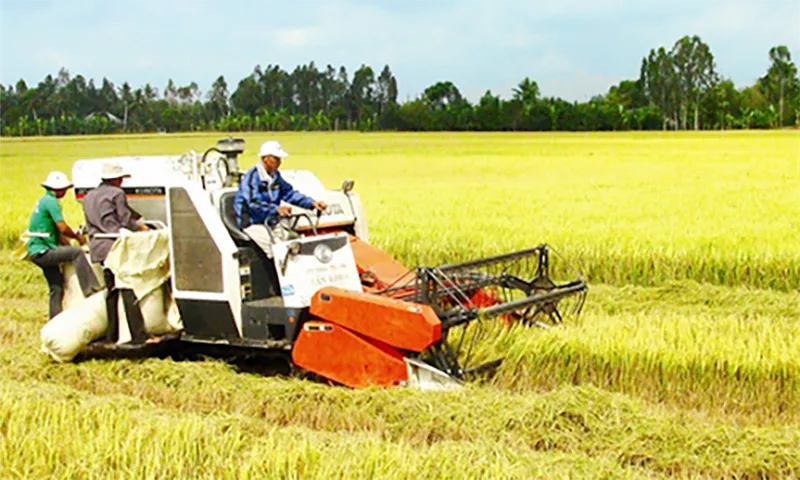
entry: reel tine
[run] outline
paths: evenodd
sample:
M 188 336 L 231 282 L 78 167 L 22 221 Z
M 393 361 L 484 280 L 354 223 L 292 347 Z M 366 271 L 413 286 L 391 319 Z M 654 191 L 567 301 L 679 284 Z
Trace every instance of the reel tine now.
M 554 307 L 550 313 L 550 316 L 553 320 L 555 324 L 559 324 L 563 323 L 563 318 L 560 313 L 557 307 L 554 306 Z

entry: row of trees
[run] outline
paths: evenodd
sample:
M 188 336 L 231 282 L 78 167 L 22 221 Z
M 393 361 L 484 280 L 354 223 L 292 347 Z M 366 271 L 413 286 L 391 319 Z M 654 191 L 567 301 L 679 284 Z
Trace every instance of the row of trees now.
M 662 48 L 651 50 L 648 56 L 643 59 L 640 74 L 639 84 L 650 104 L 657 106 L 662 116 L 664 130 L 670 124 L 676 129 L 690 129 L 689 117 L 693 117 L 692 128 L 698 130 L 701 126 L 701 118 L 705 112 L 704 125 L 715 128 L 784 126 L 799 122 L 800 82 L 797 77 L 797 69 L 792 61 L 788 48 L 784 46 L 772 47 L 769 52 L 770 66 L 765 76 L 759 79 L 757 84 L 738 93 L 729 79 L 722 79 L 717 72 L 713 56 L 708 45 L 697 36 L 687 36 L 676 42 L 670 52 Z
M 127 81 L 118 87 L 104 77 L 100 87 L 80 75 L 72 77 L 65 68 L 30 89 L 22 79 L 14 86 L 0 86 L 0 128 L 3 135 L 40 135 L 203 130 L 234 131 L 271 130 L 398 130 L 421 131 L 437 130 L 530 131 L 565 130 L 692 129 L 769 128 L 800 124 L 800 78 L 786 46 L 774 46 L 769 52 L 769 68 L 755 84 L 738 90 L 731 79 L 719 75 L 709 46 L 696 36 L 680 38 L 671 49 L 652 49 L 642 61 L 639 79 L 624 81 L 586 102 L 570 102 L 554 97 L 543 97 L 536 82 L 526 77 L 515 88 L 511 99 L 503 99 L 488 90 L 474 105 L 468 101 L 451 81 L 441 81 L 427 88 L 416 98 L 399 104 L 397 82 L 388 65 L 378 73 L 364 64 L 350 76 L 344 67 L 318 69 L 313 62 L 286 72 L 276 65 L 258 66 L 230 92 L 226 79 L 220 75 L 204 97 L 195 82 L 179 87 L 170 80 L 162 94 L 149 84 L 134 90 Z

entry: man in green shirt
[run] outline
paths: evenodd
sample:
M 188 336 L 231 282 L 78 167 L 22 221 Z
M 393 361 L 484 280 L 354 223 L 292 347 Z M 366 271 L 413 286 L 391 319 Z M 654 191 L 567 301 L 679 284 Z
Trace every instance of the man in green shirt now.
M 58 200 L 64 197 L 68 189 L 73 186 L 64 173 L 55 171 L 49 174 L 42 186 L 46 189 L 46 193 L 37 203 L 30 218 L 28 232 L 31 237 L 27 244 L 27 250 L 32 262 L 42 269 L 49 286 L 49 315 L 51 319 L 62 311 L 63 285 L 63 276 L 59 265 L 66 263 L 73 263 L 84 296 L 88 296 L 101 289 L 90 265 L 80 247 L 69 246 L 68 238 L 76 239 L 81 246 L 86 243 L 84 237 L 75 233 L 65 222 Z

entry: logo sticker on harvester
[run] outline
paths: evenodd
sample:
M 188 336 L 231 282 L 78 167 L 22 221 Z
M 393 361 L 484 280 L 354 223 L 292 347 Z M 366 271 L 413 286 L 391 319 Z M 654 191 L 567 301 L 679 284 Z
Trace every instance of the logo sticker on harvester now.
M 317 288 L 329 285 L 334 285 L 347 284 L 351 276 L 352 270 L 350 266 L 346 264 L 339 263 L 330 265 L 326 268 L 310 268 L 305 271 L 305 278 L 307 278 L 310 285 Z
M 346 233 L 335 233 L 300 238 L 289 241 L 277 242 L 273 247 L 274 258 L 278 259 L 276 263 L 278 278 L 282 287 L 283 306 L 295 308 L 304 308 L 310 305 L 312 296 L 322 287 L 331 286 L 359 292 L 362 291 L 361 282 L 351 247 Z M 289 250 L 295 244 L 299 245 L 300 249 Z
M 325 210 L 320 213 L 324 216 L 341 215 L 345 214 L 343 207 L 339 204 L 329 204 Z

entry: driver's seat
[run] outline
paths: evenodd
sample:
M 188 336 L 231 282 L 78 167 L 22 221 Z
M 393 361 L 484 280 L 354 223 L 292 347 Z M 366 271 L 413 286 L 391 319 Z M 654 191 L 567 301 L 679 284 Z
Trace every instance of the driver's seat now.
M 223 223 L 229 232 L 236 245 L 242 246 L 251 244 L 252 240 L 239 227 L 236 218 L 236 214 L 234 208 L 234 200 L 237 192 L 235 191 L 224 192 L 221 196 L 219 204 L 220 214 Z

